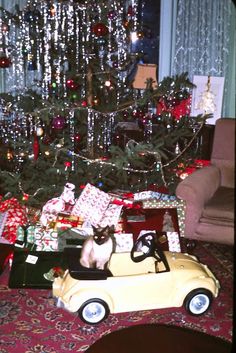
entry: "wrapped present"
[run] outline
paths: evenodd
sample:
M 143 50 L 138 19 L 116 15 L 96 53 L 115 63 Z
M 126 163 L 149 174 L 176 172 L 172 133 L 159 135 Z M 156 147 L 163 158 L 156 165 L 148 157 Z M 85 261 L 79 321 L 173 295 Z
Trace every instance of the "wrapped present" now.
M 50 230 L 44 230 L 42 234 L 38 233 L 38 235 L 36 232 L 36 240 L 35 242 L 37 246 L 36 249 L 36 251 L 58 251 L 58 232 L 53 229 L 48 229 Z
M 130 252 L 133 246 L 133 234 L 131 233 L 117 233 L 115 234 L 114 234 L 116 246 L 115 248 L 115 252 Z
M 122 209 L 122 206 L 113 204 L 109 204 L 103 216 L 101 221 L 99 222 L 99 226 L 104 227 L 108 225 L 109 226 L 113 226 L 111 225 L 117 226 L 119 222 Z
M 20 204 L 18 200 L 16 198 L 12 198 L 2 201 L 0 201 L 0 212 L 4 213 L 7 212 L 7 218 L 5 222 L 5 225 L 2 233 L 2 237 L 6 239 L 9 243 L 14 243 L 16 239 L 18 227 L 23 225 L 24 227 L 27 223 L 27 215 L 26 208 Z
M 165 233 L 167 234 L 168 243 L 169 247 L 169 251 L 177 252 L 181 252 L 181 248 L 179 236 L 178 232 L 169 232 Z
M 59 213 L 65 211 L 69 206 L 67 205 L 71 206 L 75 204 L 75 195 L 74 197 L 75 189 L 75 185 L 67 182 L 62 193 L 59 197 L 54 198 L 50 200 L 43 206 L 42 211 L 40 218 L 40 221 L 43 226 L 47 226 L 49 222 L 55 222 Z
M 64 251 L 65 248 L 70 247 L 82 247 L 84 241 L 88 238 L 88 234 L 81 229 L 75 228 L 77 229 L 73 228 L 72 229 L 62 230 L 64 231 L 59 230 L 58 235 L 58 251 Z
M 75 216 L 68 214 L 63 214 L 63 213 L 58 215 L 55 225 L 55 227 L 58 231 L 58 229 L 64 230 L 62 229 L 75 228 L 81 228 L 83 224 L 83 220 L 81 217 Z
M 82 217 L 85 221 L 90 221 L 93 226 L 98 226 L 103 217 L 108 206 L 112 199 L 112 197 L 103 191 L 99 189 L 88 183 L 83 190 L 81 194 L 77 200 L 72 210 L 71 214 L 77 216 Z
M 42 238 L 43 234 L 43 228 L 39 225 L 30 225 L 28 226 L 19 226 L 17 230 L 17 237 L 15 242 L 15 246 L 18 247 L 30 248 L 31 250 L 35 250 L 37 245 L 37 241 L 38 241 Z
M 167 194 L 154 191 L 141 191 L 143 192 L 135 193 L 134 196 L 134 201 L 142 201 L 152 199 L 164 200 L 168 200 L 172 201 L 176 200 L 176 196 Z
M 17 247 L 22 247 L 38 251 L 58 251 L 58 233 L 55 229 L 51 228 L 45 229 L 40 223 L 35 225 L 31 225 L 27 227 L 18 227 L 17 234 L 17 239 L 15 243 L 16 248 Z
M 6 212 L 0 213 L 0 238 L 1 238 L 5 225 L 7 220 L 8 214 L 7 210 Z
M 17 241 L 25 242 L 26 243 L 31 243 L 31 244 L 35 242 L 35 226 L 31 225 L 27 227 L 19 226 L 17 230 Z
M 125 230 L 125 223 L 126 221 L 122 214 L 121 215 L 119 218 L 118 222 L 115 227 L 115 233 L 123 233 Z

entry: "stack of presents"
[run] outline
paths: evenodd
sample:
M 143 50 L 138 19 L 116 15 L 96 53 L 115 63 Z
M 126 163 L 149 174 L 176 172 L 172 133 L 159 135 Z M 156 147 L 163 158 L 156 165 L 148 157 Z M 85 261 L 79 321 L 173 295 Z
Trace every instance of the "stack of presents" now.
M 52 268 L 66 268 L 67 261 L 65 248 L 77 247 L 79 251 L 87 237 L 93 235 L 93 227 L 101 227 L 110 226 L 115 228 L 114 239 L 116 252 L 130 251 L 136 239 L 146 232 L 155 232 L 158 241 L 163 250 L 181 252 L 181 244 L 180 240 L 183 234 L 185 205 L 183 201 L 167 194 L 151 191 L 145 191 L 133 194 L 125 194 L 119 191 L 114 194 L 104 192 L 90 184 L 86 185 L 77 199 L 75 199 L 75 188 L 73 184 L 67 182 L 61 196 L 48 201 L 40 211 L 30 214 L 30 210 L 20 204 L 16 199 L 0 200 L 0 249 L 1 253 L 0 268 L 1 271 L 8 262 L 10 266 L 9 287 L 14 288 L 24 287 L 45 288 L 51 287 L 51 282 L 47 280 L 45 274 Z

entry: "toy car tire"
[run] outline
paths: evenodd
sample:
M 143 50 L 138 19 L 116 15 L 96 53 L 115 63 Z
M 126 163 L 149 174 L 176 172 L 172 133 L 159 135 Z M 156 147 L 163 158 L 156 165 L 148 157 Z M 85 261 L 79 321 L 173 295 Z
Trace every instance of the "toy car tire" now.
M 97 324 L 105 320 L 108 316 L 110 311 L 108 306 L 107 303 L 100 299 L 96 298 L 87 301 L 81 306 L 78 312 L 80 319 L 84 322 L 88 324 Z
M 201 315 L 206 312 L 209 308 L 212 302 L 212 293 L 208 290 L 203 288 L 199 288 L 192 291 L 187 295 L 184 301 L 184 306 L 188 313 L 192 315 L 197 316 Z

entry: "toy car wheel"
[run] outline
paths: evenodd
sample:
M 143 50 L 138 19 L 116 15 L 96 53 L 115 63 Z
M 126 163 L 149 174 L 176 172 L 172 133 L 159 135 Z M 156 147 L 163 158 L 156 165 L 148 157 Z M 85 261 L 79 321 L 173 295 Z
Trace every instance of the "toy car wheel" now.
M 84 322 L 90 324 L 97 324 L 101 322 L 106 319 L 109 314 L 109 308 L 107 304 L 107 303 L 100 299 L 91 299 L 85 302 L 80 308 L 78 312 L 80 319 Z
M 196 316 L 201 315 L 206 312 L 209 308 L 211 304 L 212 300 L 212 294 L 209 290 L 203 289 L 197 289 L 190 292 L 185 299 L 184 304 L 185 309 L 192 315 Z

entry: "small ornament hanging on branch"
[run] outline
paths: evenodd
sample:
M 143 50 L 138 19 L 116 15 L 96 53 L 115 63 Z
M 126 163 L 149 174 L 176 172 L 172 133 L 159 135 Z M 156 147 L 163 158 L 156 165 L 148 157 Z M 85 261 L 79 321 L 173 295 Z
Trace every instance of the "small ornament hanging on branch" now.
M 39 154 L 40 149 L 38 137 L 36 131 L 34 134 L 33 148 L 34 160 L 35 161 L 37 161 Z
M 12 64 L 11 60 L 5 53 L 1 53 L 0 56 L 0 68 L 9 68 Z
M 108 29 L 104 23 L 100 23 L 100 22 L 96 24 L 95 24 L 92 29 L 94 34 L 98 37 L 99 37 L 103 36 L 102 37 L 108 34 Z
M 63 116 L 59 115 L 58 115 L 54 117 L 52 121 L 52 128 L 56 130 L 63 130 L 65 126 L 66 122 L 65 118 Z

